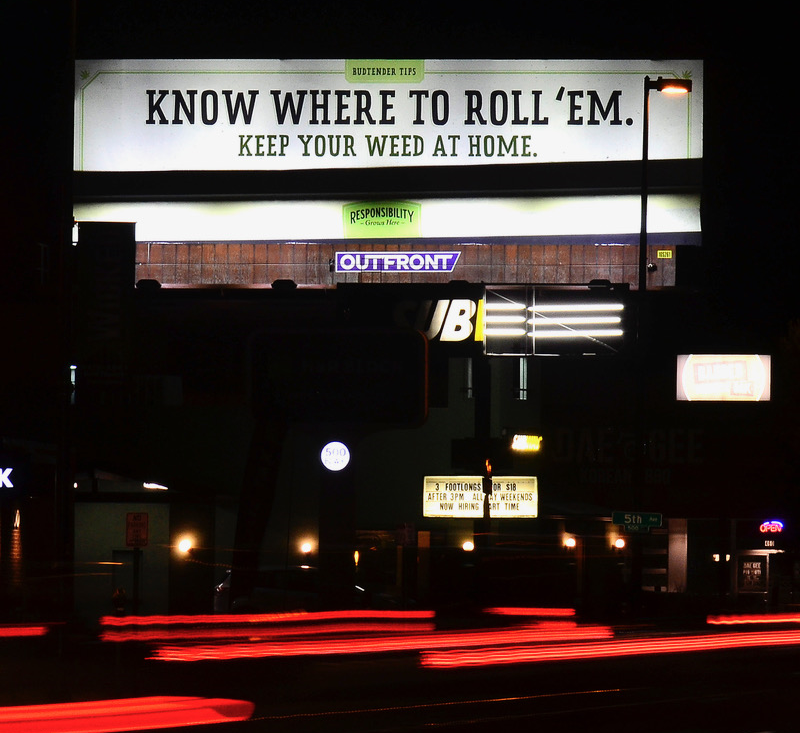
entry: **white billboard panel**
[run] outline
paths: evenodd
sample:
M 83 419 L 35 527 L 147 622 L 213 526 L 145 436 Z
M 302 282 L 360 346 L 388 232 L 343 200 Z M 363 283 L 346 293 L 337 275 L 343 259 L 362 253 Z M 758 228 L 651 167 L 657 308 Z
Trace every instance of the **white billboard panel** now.
M 703 64 L 695 60 L 358 60 L 123 59 L 75 61 L 75 171 L 243 171 L 639 160 L 641 156 L 644 77 L 692 78 L 693 92 L 678 100 L 652 92 L 649 132 L 650 158 L 702 158 Z

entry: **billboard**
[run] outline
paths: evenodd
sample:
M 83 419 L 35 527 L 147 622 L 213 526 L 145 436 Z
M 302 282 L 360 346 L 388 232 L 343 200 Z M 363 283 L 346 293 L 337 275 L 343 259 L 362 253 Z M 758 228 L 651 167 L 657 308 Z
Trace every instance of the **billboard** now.
M 644 77 L 691 78 L 694 91 L 681 100 L 652 99 L 649 132 L 651 160 L 702 158 L 703 64 L 695 60 L 363 60 L 119 59 L 75 61 L 74 170 L 79 171 L 256 171 L 640 160 L 641 154 Z

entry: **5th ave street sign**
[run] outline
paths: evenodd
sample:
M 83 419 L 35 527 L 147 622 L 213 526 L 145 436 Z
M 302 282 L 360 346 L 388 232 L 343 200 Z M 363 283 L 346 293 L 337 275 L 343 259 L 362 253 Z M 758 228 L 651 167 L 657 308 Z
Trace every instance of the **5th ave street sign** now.
M 656 528 L 662 526 L 663 517 L 661 513 L 645 512 L 630 512 L 616 511 L 612 513 L 612 523 L 616 525 L 622 525 L 626 531 L 633 532 L 647 532 L 652 528 Z

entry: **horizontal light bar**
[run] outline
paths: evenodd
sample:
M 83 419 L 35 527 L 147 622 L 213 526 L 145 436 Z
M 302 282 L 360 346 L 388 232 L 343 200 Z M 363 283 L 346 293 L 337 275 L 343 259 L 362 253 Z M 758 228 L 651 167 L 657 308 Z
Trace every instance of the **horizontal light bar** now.
M 567 316 L 556 319 L 542 318 L 527 319 L 527 323 L 532 324 L 535 326 L 544 325 L 550 326 L 567 325 L 609 324 L 614 324 L 621 323 L 621 318 L 618 316 Z
M 485 336 L 517 336 L 534 335 L 528 332 L 525 328 L 518 328 L 508 327 L 506 328 L 498 327 L 492 328 L 485 328 L 484 331 Z
M 523 315 L 502 315 L 504 316 L 485 315 L 485 324 L 496 323 L 524 323 L 527 318 Z
M 573 329 L 556 331 L 556 330 L 551 331 L 538 329 L 534 332 L 530 332 L 528 335 L 537 339 L 546 338 L 572 338 L 587 337 L 591 338 L 608 337 L 621 337 L 624 333 L 622 329 Z
M 591 312 L 614 311 L 620 311 L 624 309 L 623 303 L 571 303 L 569 304 L 540 304 L 528 307 L 528 310 L 539 313 L 564 312 L 579 312 L 584 311 Z
M 519 303 L 512 301 L 506 302 L 499 302 L 485 303 L 486 311 L 513 311 L 524 310 L 526 307 L 524 303 Z

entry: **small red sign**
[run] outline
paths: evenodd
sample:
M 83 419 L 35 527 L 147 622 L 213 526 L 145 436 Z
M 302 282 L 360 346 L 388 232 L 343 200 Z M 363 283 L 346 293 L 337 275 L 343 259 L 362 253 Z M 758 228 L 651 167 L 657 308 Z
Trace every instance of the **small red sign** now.
M 126 546 L 131 547 L 143 547 L 148 545 L 148 514 L 143 512 L 136 512 L 134 513 L 128 513 L 126 519 Z

